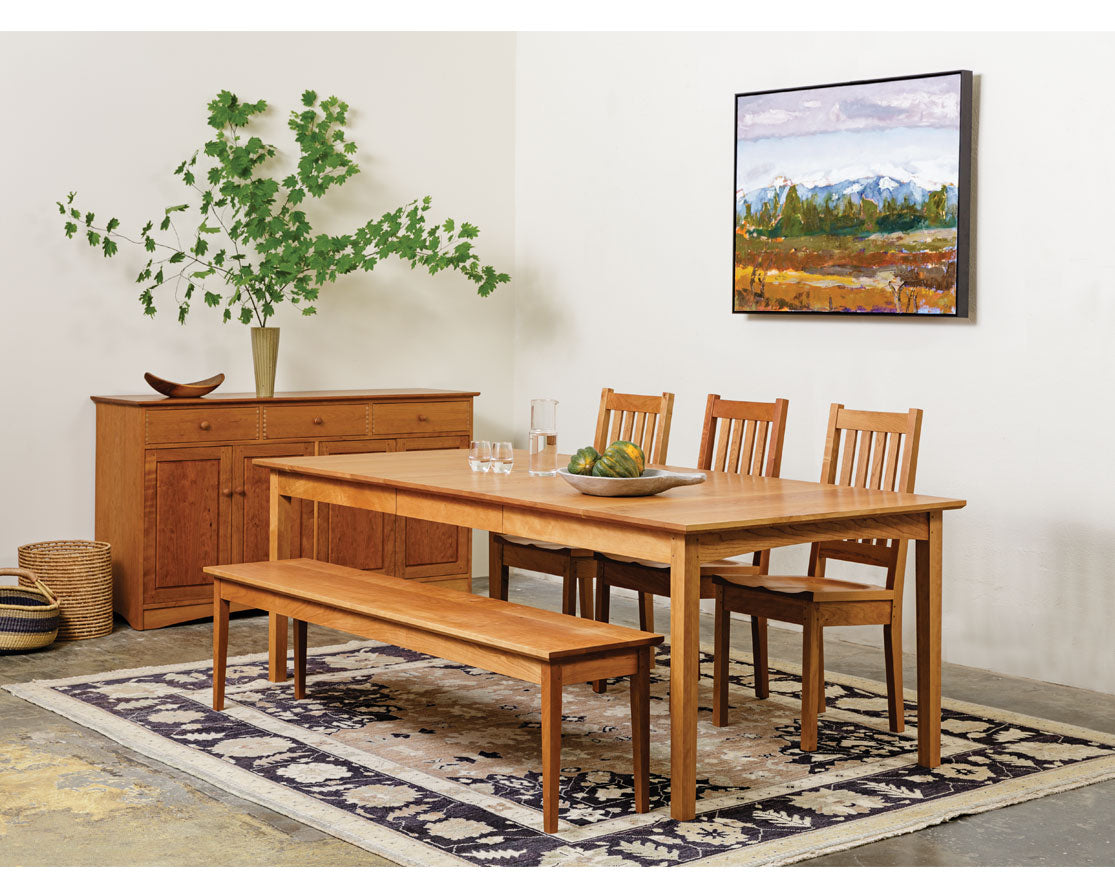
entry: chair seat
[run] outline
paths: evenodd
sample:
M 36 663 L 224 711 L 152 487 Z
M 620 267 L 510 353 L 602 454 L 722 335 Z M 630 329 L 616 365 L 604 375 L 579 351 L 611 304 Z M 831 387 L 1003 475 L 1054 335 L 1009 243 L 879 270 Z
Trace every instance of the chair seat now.
M 701 577 L 708 577 L 718 575 L 730 576 L 734 575 L 745 576 L 758 571 L 758 567 L 748 562 L 729 559 L 701 563 Z M 641 560 L 617 554 L 603 553 L 600 555 L 611 561 L 649 569 L 669 571 L 670 567 L 669 563 Z
M 499 535 L 498 538 L 506 543 L 539 548 L 544 550 L 559 551 L 563 551 L 572 550 L 568 546 L 559 544 L 518 537 L 503 535 Z
M 790 597 L 816 602 L 892 600 L 894 596 L 893 590 L 852 582 L 819 577 L 799 576 L 717 575 L 714 580 L 720 584 L 775 596 Z

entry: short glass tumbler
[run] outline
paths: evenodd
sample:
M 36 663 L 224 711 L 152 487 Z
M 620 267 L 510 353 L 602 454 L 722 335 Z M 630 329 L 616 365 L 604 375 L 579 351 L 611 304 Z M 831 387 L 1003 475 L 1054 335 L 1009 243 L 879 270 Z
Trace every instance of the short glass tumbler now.
M 502 441 L 493 443 L 492 458 L 492 471 L 507 474 L 512 471 L 514 463 L 514 455 L 512 443 L 508 441 Z
M 469 465 L 472 471 L 477 472 L 489 472 L 492 462 L 492 450 L 490 441 L 482 440 L 470 441 L 469 456 Z

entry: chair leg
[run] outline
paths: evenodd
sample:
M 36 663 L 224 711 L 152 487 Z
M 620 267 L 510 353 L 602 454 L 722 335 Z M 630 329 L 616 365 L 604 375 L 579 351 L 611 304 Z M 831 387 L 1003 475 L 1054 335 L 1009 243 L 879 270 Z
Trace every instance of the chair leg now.
M 489 596 L 495 599 L 507 601 L 508 596 L 509 569 L 503 564 L 503 545 L 490 533 L 489 538 Z
M 594 598 L 594 582 L 592 576 L 585 576 L 578 579 L 578 587 L 580 603 L 580 614 L 582 618 L 591 619 L 595 619 Z
M 654 615 L 654 598 L 653 594 L 645 592 L 638 592 L 640 629 L 645 632 L 649 632 L 653 633 L 655 630 Z
M 728 700 L 728 671 L 730 636 L 731 614 L 722 597 L 721 590 L 722 586 L 718 586 L 714 612 L 715 621 L 714 634 L 714 673 L 713 724 L 719 728 L 728 724 L 728 713 L 730 708 Z
M 294 661 L 294 699 L 303 699 L 305 695 L 307 656 L 307 622 L 295 618 L 293 627 L 294 635 L 293 641 Z
M 819 645 L 821 628 L 815 614 L 811 610 L 806 616 L 803 626 L 803 650 L 801 684 L 801 722 L 800 749 L 805 752 L 811 752 L 817 749 L 818 733 L 818 720 L 817 715 L 818 699 L 817 688 L 818 682 L 817 667 L 819 663 Z
M 824 655 L 823 626 L 818 628 L 817 637 L 817 663 L 816 667 L 817 683 L 817 710 L 818 714 L 823 714 L 826 710 L 824 663 Z
M 630 679 L 633 757 L 634 798 L 636 811 L 642 814 L 649 811 L 649 679 L 651 647 L 638 649 L 638 670 Z
M 903 688 L 901 627 L 897 624 L 883 625 L 883 632 L 888 704 L 889 727 L 892 732 L 901 733 L 904 729 L 904 709 L 902 692 Z
M 543 668 L 542 683 L 541 733 L 542 737 L 543 816 L 544 832 L 555 833 L 558 827 L 562 710 L 562 684 L 560 666 L 547 666 Z
M 595 608 L 595 617 L 597 621 L 608 622 L 610 613 L 610 586 L 606 584 L 602 565 L 596 581 Z M 606 692 L 607 684 L 606 679 L 601 679 L 592 682 L 593 692 L 600 694 Z
M 562 613 L 568 615 L 576 615 L 576 591 L 577 581 L 574 577 L 571 562 L 566 562 L 562 577 Z
M 757 699 L 767 699 L 769 695 L 769 677 L 767 639 L 767 618 L 751 616 L 752 647 L 754 668 L 754 685 Z

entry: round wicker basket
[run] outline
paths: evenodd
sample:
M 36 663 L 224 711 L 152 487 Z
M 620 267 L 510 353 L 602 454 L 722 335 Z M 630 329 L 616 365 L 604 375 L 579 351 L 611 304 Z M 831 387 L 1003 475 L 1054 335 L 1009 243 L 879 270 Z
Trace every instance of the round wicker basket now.
M 59 602 L 49 589 L 32 570 L 4 568 L 0 570 L 0 576 L 19 576 L 22 581 L 30 581 L 33 587 L 10 586 L 6 585 L 0 586 L 0 654 L 25 652 L 46 647 L 55 641 L 59 625 Z
M 59 598 L 61 618 L 57 640 L 76 640 L 94 638 L 111 633 L 113 626 L 113 605 L 110 545 L 104 542 L 88 541 L 53 541 L 28 544 L 18 548 L 19 567 L 34 571 Z

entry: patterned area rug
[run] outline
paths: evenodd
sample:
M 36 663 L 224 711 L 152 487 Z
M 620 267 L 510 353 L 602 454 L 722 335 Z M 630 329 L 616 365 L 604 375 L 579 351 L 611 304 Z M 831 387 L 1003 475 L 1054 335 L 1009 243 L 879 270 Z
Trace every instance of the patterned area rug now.
M 944 704 L 943 766 L 931 772 L 917 767 L 914 695 L 907 691 L 907 731 L 897 736 L 886 730 L 886 702 L 877 683 L 833 674 L 817 752 L 806 754 L 797 749 L 798 669 L 771 670 L 771 699 L 754 699 L 748 655 L 732 659 L 732 725 L 721 730 L 711 725 L 711 655 L 702 664 L 698 768 L 698 818 L 686 823 L 669 818 L 668 650 L 660 648 L 652 688 L 651 813 L 633 813 L 628 689 L 622 680 L 598 696 L 583 684 L 565 688 L 560 829 L 554 836 L 542 833 L 539 692 L 534 686 L 374 642 L 355 641 L 311 651 L 307 699 L 294 701 L 292 683 L 268 683 L 265 655 L 238 657 L 229 664 L 227 713 L 211 710 L 210 664 L 203 662 L 8 686 L 9 691 L 97 731 L 124 746 L 402 864 L 510 866 L 596 865 L 785 864 L 1115 776 L 1115 736 L 951 701 Z

